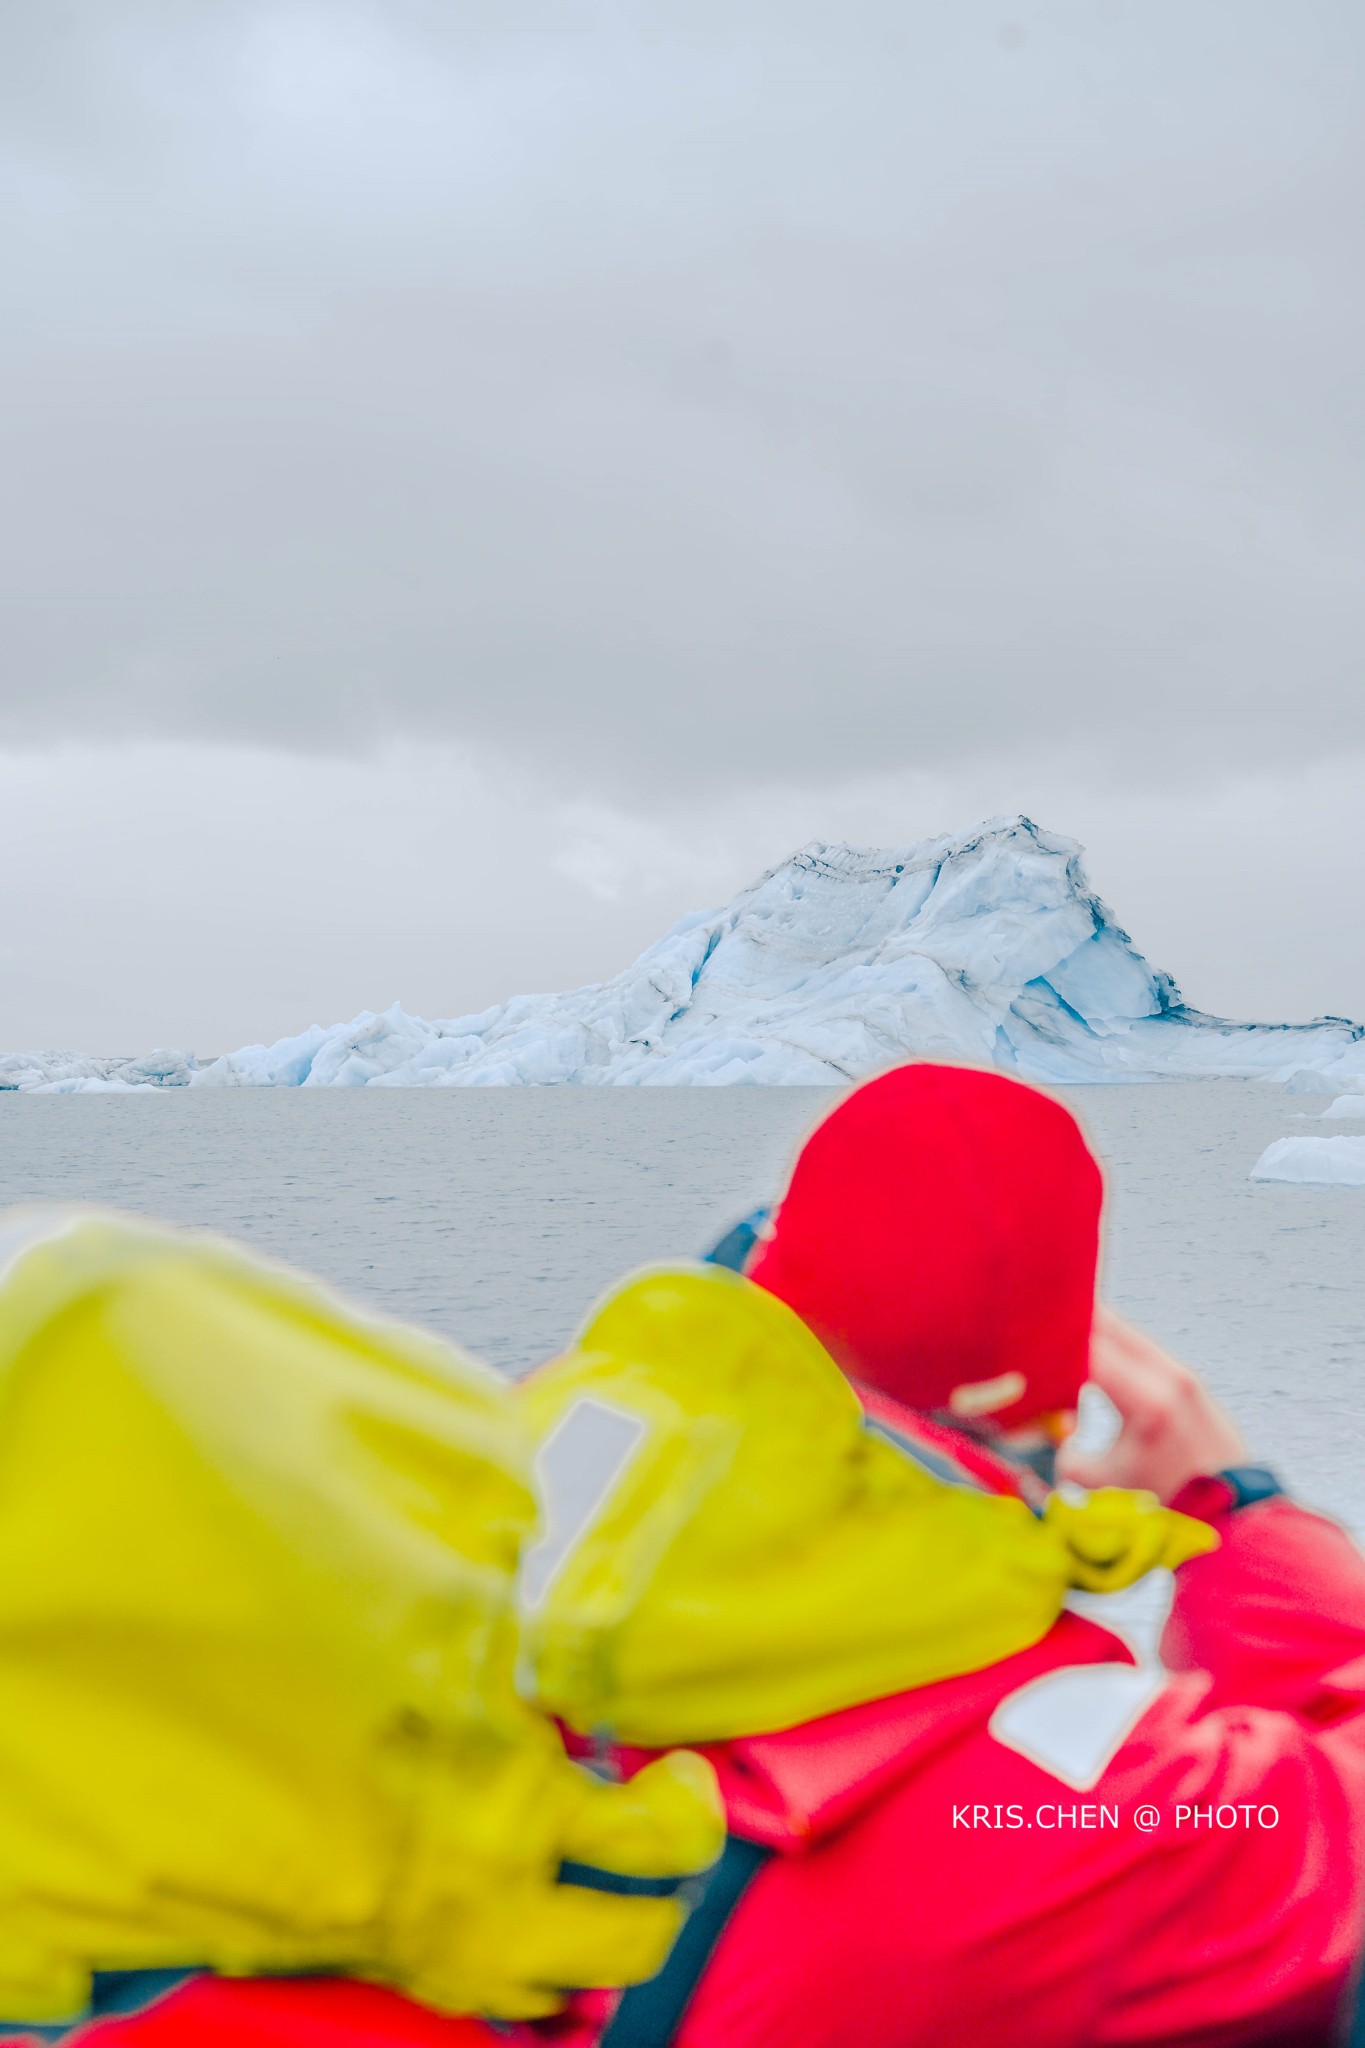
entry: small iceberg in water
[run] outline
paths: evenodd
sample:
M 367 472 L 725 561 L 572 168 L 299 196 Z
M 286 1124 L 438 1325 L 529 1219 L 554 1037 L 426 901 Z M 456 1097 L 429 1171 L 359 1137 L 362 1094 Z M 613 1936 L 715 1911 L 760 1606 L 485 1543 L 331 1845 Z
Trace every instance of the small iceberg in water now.
M 1365 1136 L 1342 1135 L 1329 1137 L 1290 1137 L 1277 1140 L 1267 1148 L 1251 1171 L 1251 1180 L 1311 1185 L 1365 1186 Z

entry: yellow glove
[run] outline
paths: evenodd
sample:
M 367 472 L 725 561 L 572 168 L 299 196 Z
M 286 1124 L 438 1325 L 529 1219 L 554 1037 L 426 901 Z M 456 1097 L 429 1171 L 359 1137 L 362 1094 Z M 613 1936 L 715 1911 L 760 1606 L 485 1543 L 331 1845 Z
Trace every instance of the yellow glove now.
M 1044 1510 L 1044 1523 L 1061 1538 L 1070 1559 L 1070 1580 L 1075 1587 L 1109 1593 L 1131 1584 L 1156 1567 L 1171 1568 L 1218 1547 L 1219 1538 L 1207 1524 L 1162 1506 L 1154 1493 L 1106 1486 L 1074 1502 L 1057 1493 L 1050 1494 Z
M 563 1859 L 651 1876 L 704 1868 L 720 1850 L 722 1823 L 710 1768 L 695 1756 L 666 1757 L 626 1787 L 605 1786 L 566 1759 L 554 1729 L 516 1693 L 514 1571 L 535 1517 L 527 1442 L 502 1383 L 439 1341 L 346 1310 L 321 1290 L 218 1244 L 92 1214 L 0 1223 L 0 2016 L 58 2021 L 84 2009 L 90 1970 L 202 1966 L 229 1973 L 340 1971 L 393 1984 L 442 2009 L 516 2018 L 555 2010 L 562 1986 L 632 1982 L 656 1972 L 682 1911 L 670 1898 L 621 1897 L 555 1882 Z

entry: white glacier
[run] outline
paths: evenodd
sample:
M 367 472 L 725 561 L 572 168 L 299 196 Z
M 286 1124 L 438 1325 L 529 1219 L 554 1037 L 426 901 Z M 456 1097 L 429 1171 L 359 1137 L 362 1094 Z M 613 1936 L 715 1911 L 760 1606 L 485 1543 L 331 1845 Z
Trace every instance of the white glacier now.
M 393 1008 L 200 1064 L 187 1055 L 160 1053 L 138 1062 L 81 1061 L 74 1055 L 0 1057 L 0 1086 L 80 1091 L 154 1086 L 386 1086 L 839 1084 L 916 1053 L 978 1060 L 1046 1082 L 1141 1081 L 1200 1076 L 1258 1077 L 1337 1094 L 1365 1087 L 1365 1027 L 1332 1017 L 1301 1025 L 1235 1024 L 1186 1007 L 1170 977 L 1150 967 L 1087 884 L 1080 847 L 1019 817 L 989 821 L 971 831 L 889 851 L 810 843 L 719 910 L 686 917 L 613 980 L 557 995 L 525 995 L 454 1020 L 426 1022 Z
M 1320 1113 L 1324 1119 L 1365 1117 L 1365 1094 L 1350 1093 L 1338 1096 Z

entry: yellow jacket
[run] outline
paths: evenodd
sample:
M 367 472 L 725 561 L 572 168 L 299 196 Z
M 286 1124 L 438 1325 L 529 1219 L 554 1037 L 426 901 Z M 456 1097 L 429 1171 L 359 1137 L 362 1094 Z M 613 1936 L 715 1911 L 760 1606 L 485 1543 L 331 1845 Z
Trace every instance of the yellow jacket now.
M 514 1570 L 535 1518 L 527 1437 L 501 1382 L 441 1342 L 345 1308 L 317 1287 L 215 1242 L 90 1214 L 0 1220 L 0 2016 L 60 2020 L 83 2009 L 91 1969 L 207 1966 L 225 1972 L 338 1970 L 392 1983 L 441 2008 L 513 2016 L 554 2010 L 562 1984 L 627 1982 L 653 1974 L 677 1929 L 679 1909 L 670 1899 L 615 1897 L 554 1881 L 563 1858 L 650 1876 L 702 1868 L 716 1855 L 723 1831 L 709 1769 L 697 1757 L 669 1757 L 627 1788 L 604 1786 L 565 1759 L 555 1731 L 515 1691 Z
M 1071 1585 L 1107 1591 L 1214 1545 L 1206 1526 L 1160 1507 L 1153 1496 L 1108 1489 L 1074 1505 L 1054 1494 L 1040 1520 L 1022 1502 L 944 1483 L 868 1427 L 855 1393 L 814 1336 L 785 1304 L 735 1274 L 708 1266 L 649 1272 L 625 1284 L 590 1318 L 571 1351 L 523 1382 L 518 1398 L 535 1435 L 550 1528 L 524 1566 L 524 1684 L 528 1693 L 576 1729 L 651 1747 L 772 1732 L 854 1704 L 986 1666 L 1040 1639 L 1056 1620 Z

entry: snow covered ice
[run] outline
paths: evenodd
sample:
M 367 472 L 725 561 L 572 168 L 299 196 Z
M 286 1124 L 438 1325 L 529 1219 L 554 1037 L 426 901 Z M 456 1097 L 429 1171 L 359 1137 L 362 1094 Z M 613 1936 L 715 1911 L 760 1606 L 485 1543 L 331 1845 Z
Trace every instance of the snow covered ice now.
M 1324 1119 L 1365 1117 L 1365 1094 L 1350 1093 L 1337 1096 L 1321 1114 Z
M 881 851 L 811 843 L 718 910 L 687 916 L 613 980 L 557 995 L 526 995 L 456 1019 L 428 1023 L 394 1007 L 199 1064 L 189 1055 L 161 1052 L 137 1061 L 94 1061 L 71 1055 L 0 1056 L 0 1086 L 68 1092 L 177 1086 L 374 1086 L 839 1084 L 915 1054 L 980 1060 L 1043 1082 L 1135 1081 L 1212 1076 L 1259 1078 L 1334 1094 L 1365 1088 L 1365 1027 L 1332 1018 L 1303 1024 L 1235 1024 L 1186 1007 L 1169 976 L 1149 966 L 1087 883 L 1079 846 L 1017 817 L 912 846 Z
M 1339 1091 L 1339 1078 L 1325 1070 L 1309 1067 L 1296 1069 L 1284 1083 L 1284 1092 L 1291 1095 L 1336 1096 Z
M 1288 1137 L 1271 1143 L 1252 1169 L 1250 1179 L 1314 1185 L 1365 1186 L 1365 1136 L 1342 1136 L 1329 1137 Z
M 56 1093 L 119 1092 L 145 1092 L 186 1085 L 198 1068 L 193 1055 L 182 1051 L 158 1050 L 135 1059 L 101 1059 L 63 1050 L 20 1054 L 0 1054 L 0 1090 Z

